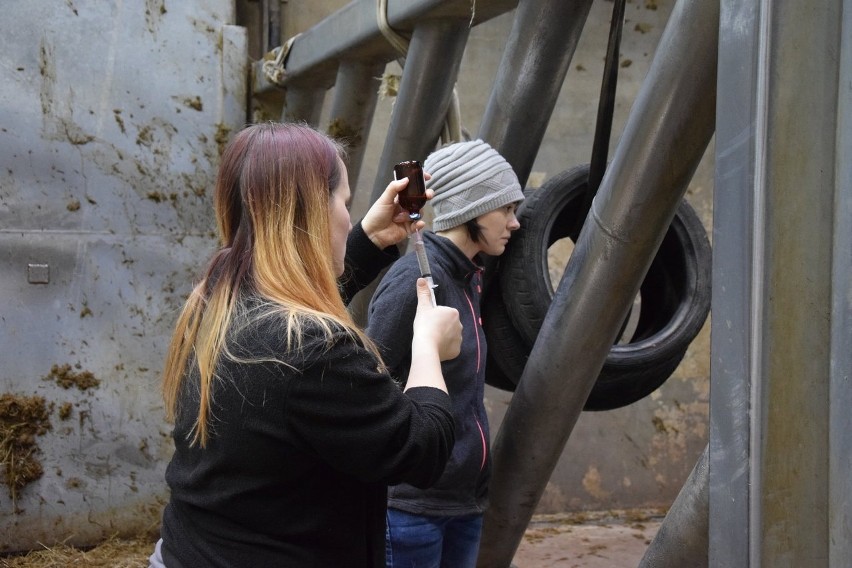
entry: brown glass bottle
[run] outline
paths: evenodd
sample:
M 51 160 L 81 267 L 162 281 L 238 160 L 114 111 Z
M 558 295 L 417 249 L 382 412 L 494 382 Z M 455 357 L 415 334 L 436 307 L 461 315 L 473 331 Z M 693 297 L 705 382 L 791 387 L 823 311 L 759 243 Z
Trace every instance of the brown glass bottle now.
M 394 177 L 398 180 L 407 177 L 409 181 L 407 187 L 398 194 L 400 206 L 409 212 L 409 217 L 413 220 L 417 220 L 421 218 L 420 210 L 426 202 L 425 183 L 422 167 L 419 161 L 415 160 L 400 162 L 394 166 Z

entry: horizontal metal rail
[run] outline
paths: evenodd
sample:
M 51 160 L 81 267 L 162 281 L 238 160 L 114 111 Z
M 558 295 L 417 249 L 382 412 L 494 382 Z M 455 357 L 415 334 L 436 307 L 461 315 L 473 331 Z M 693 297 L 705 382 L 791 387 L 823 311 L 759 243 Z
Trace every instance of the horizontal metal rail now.
M 303 87 L 322 87 L 329 88 L 334 84 L 340 60 L 391 61 L 400 55 L 382 34 L 377 18 L 377 4 L 375 0 L 355 0 L 327 17 L 297 37 L 290 48 L 286 64 L 286 77 L 282 82 Z M 514 9 L 519 0 L 413 0 L 388 0 L 387 15 L 388 21 L 393 30 L 409 35 L 418 19 L 466 19 L 474 26 Z M 255 96 L 279 89 L 264 75 L 261 60 L 253 65 L 252 91 Z

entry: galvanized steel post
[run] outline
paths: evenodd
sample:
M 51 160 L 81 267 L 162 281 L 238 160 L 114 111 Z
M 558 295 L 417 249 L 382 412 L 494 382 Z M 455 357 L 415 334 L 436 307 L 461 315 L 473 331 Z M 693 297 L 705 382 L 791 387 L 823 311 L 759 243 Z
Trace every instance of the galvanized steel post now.
M 679 202 L 713 132 L 715 117 L 716 64 L 719 6 L 717 1 L 680 0 L 674 9 L 613 158 L 554 297 L 494 445 L 494 475 L 491 488 L 491 505 L 486 514 L 479 566 L 489 568 L 508 567 L 549 478 Z
M 532 168 L 591 6 L 591 0 L 536 0 L 521 3 L 517 9 L 511 32 L 480 127 L 480 137 L 498 150 L 512 166 L 523 187 Z
M 852 88 L 850 73 L 851 1 L 832 0 L 816 3 L 756 0 L 723 0 L 721 13 L 718 117 L 714 203 L 714 267 L 712 336 L 710 466 L 710 564 L 716 566 L 849 566 L 852 561 L 850 538 L 850 388 L 850 243 L 849 218 L 852 190 L 849 161 Z

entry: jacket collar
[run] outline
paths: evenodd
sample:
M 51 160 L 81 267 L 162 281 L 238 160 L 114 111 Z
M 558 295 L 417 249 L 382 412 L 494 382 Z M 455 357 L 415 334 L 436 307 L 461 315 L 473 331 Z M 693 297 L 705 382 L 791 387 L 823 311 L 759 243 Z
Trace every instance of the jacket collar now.
M 452 241 L 444 237 L 438 235 L 431 231 L 423 231 L 424 242 L 428 243 L 432 248 L 440 250 L 441 254 L 435 259 L 429 258 L 430 262 L 434 262 L 440 265 L 443 270 L 449 274 L 456 280 L 462 283 L 467 283 L 474 274 L 483 270 L 481 255 L 476 255 L 473 261 L 466 256 Z

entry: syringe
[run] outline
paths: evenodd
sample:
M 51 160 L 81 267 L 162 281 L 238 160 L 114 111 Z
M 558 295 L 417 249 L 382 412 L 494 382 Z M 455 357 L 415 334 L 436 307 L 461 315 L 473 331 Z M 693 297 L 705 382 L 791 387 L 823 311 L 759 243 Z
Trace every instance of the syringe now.
M 418 229 L 413 232 L 414 238 L 414 249 L 417 259 L 421 275 L 427 282 L 430 290 L 432 306 L 436 307 L 436 300 L 434 290 L 436 286 L 433 281 L 424 243 L 422 237 L 421 231 Z

